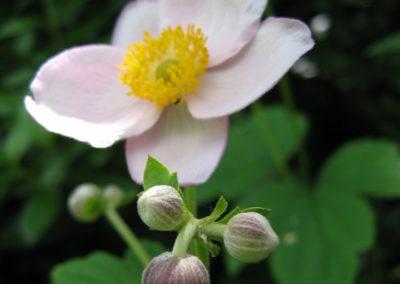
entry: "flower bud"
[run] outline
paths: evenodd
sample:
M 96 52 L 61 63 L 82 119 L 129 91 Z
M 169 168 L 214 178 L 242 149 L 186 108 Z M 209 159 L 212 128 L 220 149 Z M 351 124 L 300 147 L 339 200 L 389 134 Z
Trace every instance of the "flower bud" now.
M 253 212 L 241 213 L 232 217 L 228 223 L 223 235 L 224 237 L 224 243 L 227 250 L 233 257 L 244 262 L 256 262 L 265 258 L 276 248 L 279 243 L 279 238 L 271 227 L 267 219 L 260 214 Z
M 110 207 L 115 208 L 119 207 L 123 201 L 124 197 L 124 193 L 118 186 L 114 185 L 109 185 L 104 189 L 103 194 L 103 198 L 106 206 Z
M 71 213 L 77 220 L 84 222 L 88 222 L 96 220 L 102 213 L 102 202 L 101 191 L 96 185 L 87 183 L 80 185 L 74 189 L 70 196 L 68 200 L 68 206 Z
M 207 270 L 201 261 L 196 256 L 176 257 L 169 252 L 165 252 L 153 259 L 147 266 L 143 272 L 142 277 L 142 284 L 167 284 L 171 283 L 178 284 L 184 284 L 188 283 L 193 284 L 207 284 L 210 282 Z
M 185 222 L 184 207 L 182 199 L 177 190 L 170 186 L 166 185 L 158 185 L 146 190 L 140 197 L 138 201 L 138 213 L 144 223 L 151 229 L 162 231 L 170 231 L 179 230 Z

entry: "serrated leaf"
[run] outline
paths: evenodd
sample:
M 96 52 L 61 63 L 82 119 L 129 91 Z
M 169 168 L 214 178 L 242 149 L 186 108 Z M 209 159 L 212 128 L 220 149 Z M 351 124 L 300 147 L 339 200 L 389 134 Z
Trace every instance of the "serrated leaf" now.
M 207 217 L 204 219 L 207 219 L 206 223 L 211 223 L 217 220 L 226 210 L 228 206 L 228 201 L 227 203 L 226 199 L 222 196 L 221 195 L 214 209 L 211 214 Z
M 19 222 L 19 226 L 21 235 L 24 240 L 27 244 L 33 244 L 38 241 L 43 234 L 55 220 L 58 216 L 60 209 L 61 199 L 58 193 L 52 192 L 40 192 L 33 195 L 26 203 L 20 215 Z
M 230 200 L 235 199 L 239 199 L 249 194 L 252 190 L 256 191 L 265 186 L 267 182 L 275 178 L 278 174 L 270 154 L 264 142 L 262 134 L 253 116 L 249 115 L 236 115 L 232 121 L 227 148 L 219 166 L 209 181 L 198 189 L 198 199 L 202 202 L 209 202 L 222 194 Z M 297 150 L 305 135 L 307 130 L 307 122 L 303 115 L 297 114 L 295 120 L 298 126 L 300 139 L 294 134 L 289 119 L 289 115 L 285 109 L 279 105 L 263 107 L 257 121 L 264 120 L 268 125 L 271 135 L 274 139 L 283 160 L 289 160 Z
M 273 210 L 269 218 L 272 226 L 280 237 L 281 243 L 271 257 L 273 274 L 282 284 L 297 283 L 301 284 L 318 283 L 334 284 L 338 283 L 347 284 L 353 283 L 358 267 L 357 258 L 358 254 L 372 245 L 374 237 L 373 215 L 367 204 L 362 198 L 352 194 L 343 192 L 339 193 L 322 189 L 310 190 L 297 184 L 283 183 L 269 184 L 269 190 L 256 192 L 241 202 L 241 206 L 260 205 L 264 206 L 273 205 Z
M 362 193 L 377 197 L 400 197 L 400 157 L 396 143 L 388 141 L 373 139 L 361 139 L 346 144 L 337 150 L 325 164 L 319 175 L 317 186 L 329 190 L 333 190 L 339 193 L 345 192 Z
M 151 187 L 157 185 L 169 185 L 175 188 L 178 188 L 178 183 L 177 174 L 175 173 L 170 174 L 169 170 L 160 162 L 151 156 L 149 156 L 147 162 L 144 174 L 143 184 L 144 190 L 146 190 Z

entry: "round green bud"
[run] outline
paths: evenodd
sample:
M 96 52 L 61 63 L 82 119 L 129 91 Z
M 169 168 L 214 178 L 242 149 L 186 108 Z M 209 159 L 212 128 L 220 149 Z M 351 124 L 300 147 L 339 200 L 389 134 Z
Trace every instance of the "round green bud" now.
M 154 258 L 147 266 L 143 272 L 142 277 L 142 284 L 170 284 L 168 283 L 181 284 L 189 283 L 192 284 L 209 284 L 210 282 L 207 270 L 201 261 L 196 256 L 177 257 L 173 256 L 171 252 L 166 252 Z
M 103 211 L 102 200 L 102 194 L 100 189 L 94 184 L 87 183 L 80 185 L 73 190 L 68 200 L 68 206 L 69 210 L 74 217 L 78 220 L 84 222 L 90 222 L 95 220 L 101 215 Z
M 113 208 L 117 208 L 122 204 L 124 197 L 124 193 L 118 186 L 114 185 L 109 185 L 104 188 L 103 194 L 103 198 L 105 203 L 105 206 Z
M 239 260 L 246 262 L 256 262 L 265 258 L 276 248 L 279 243 L 279 239 L 266 218 L 260 214 L 253 212 L 241 213 L 236 215 L 230 219 L 224 232 L 223 237 L 225 246 L 230 255 Z
M 181 197 L 177 190 L 170 186 L 166 185 L 157 185 L 143 192 L 143 194 L 139 197 L 137 205 L 139 215 L 144 223 L 151 229 L 162 231 L 174 231 L 178 230 L 183 226 L 185 222 L 184 205 Z

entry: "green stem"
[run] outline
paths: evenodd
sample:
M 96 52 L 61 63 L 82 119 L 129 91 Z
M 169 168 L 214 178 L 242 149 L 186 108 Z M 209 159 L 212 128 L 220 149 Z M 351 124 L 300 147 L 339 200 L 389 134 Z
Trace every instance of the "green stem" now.
M 114 208 L 108 208 L 105 212 L 105 216 L 113 227 L 121 237 L 133 251 L 144 266 L 148 264 L 150 260 L 149 256 L 142 246 L 140 242 L 133 232 L 130 229 Z
M 281 175 L 286 179 L 291 180 L 292 178 L 292 174 L 286 164 L 282 154 L 281 155 L 280 149 L 273 136 L 271 133 L 268 123 L 263 114 L 261 104 L 260 102 L 255 102 L 251 107 L 252 114 L 263 138 L 268 151 L 270 154 L 272 159 Z
M 201 232 L 205 234 L 210 238 L 217 239 L 221 239 L 223 238 L 223 234 L 227 226 L 226 224 L 210 223 L 212 224 L 207 224 L 201 227 Z
M 200 243 L 197 239 L 193 239 L 190 245 L 190 250 L 191 254 L 197 256 L 203 263 L 207 269 L 208 271 L 209 269 L 209 255 L 207 250 L 202 247 Z M 187 187 L 184 189 L 185 197 L 185 202 L 187 207 L 194 217 L 197 217 L 197 210 L 196 193 L 196 189 L 193 187 Z
M 301 175 L 305 184 L 309 184 L 309 163 L 307 151 L 300 133 L 300 130 L 295 117 L 296 113 L 296 109 L 290 84 L 287 75 L 280 80 L 279 85 L 280 91 L 282 96 L 287 110 L 289 114 L 289 122 L 291 126 L 293 132 L 297 140 L 300 144 L 300 149 L 298 154 L 299 156 L 299 163 L 300 167 Z
M 187 254 L 189 247 L 190 244 L 197 231 L 197 224 L 191 220 L 180 230 L 175 242 L 173 249 L 172 254 L 177 257 L 185 257 Z

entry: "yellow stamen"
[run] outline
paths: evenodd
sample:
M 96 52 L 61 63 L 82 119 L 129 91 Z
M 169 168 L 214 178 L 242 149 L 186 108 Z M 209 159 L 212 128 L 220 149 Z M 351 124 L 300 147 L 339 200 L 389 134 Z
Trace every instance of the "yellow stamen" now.
M 181 26 L 177 26 L 175 29 L 169 28 L 163 30 L 158 38 L 154 38 L 147 32 L 144 33 L 144 40 L 129 46 L 122 63 L 119 67 L 121 71 L 120 78 L 121 83 L 129 86 L 131 90 L 127 95 L 134 95 L 140 98 L 148 100 L 156 104 L 161 108 L 168 106 L 168 105 L 183 101 L 185 95 L 195 92 L 199 83 L 199 77 L 204 74 L 208 61 L 208 52 L 205 46 L 206 38 L 200 29 L 195 29 L 194 25 L 189 25 L 185 32 Z

